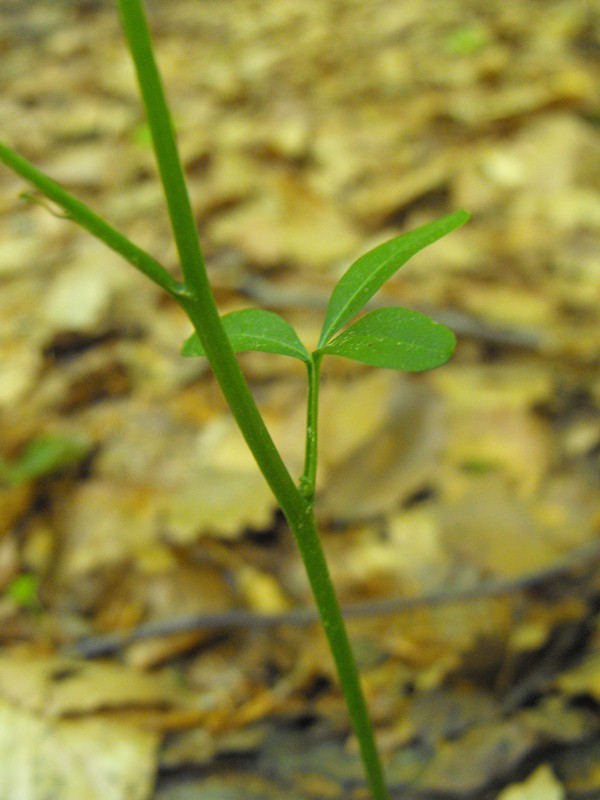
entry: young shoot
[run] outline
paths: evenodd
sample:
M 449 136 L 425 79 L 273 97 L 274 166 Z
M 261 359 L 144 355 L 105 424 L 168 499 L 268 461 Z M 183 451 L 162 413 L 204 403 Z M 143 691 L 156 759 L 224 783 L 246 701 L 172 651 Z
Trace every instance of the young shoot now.
M 184 356 L 206 356 L 242 434 L 284 514 L 297 543 L 332 654 L 357 740 L 373 800 L 390 799 L 357 668 L 319 537 L 313 508 L 316 480 L 319 378 L 321 361 L 327 356 L 340 356 L 376 367 L 412 371 L 430 370 L 444 364 L 452 354 L 456 343 L 452 332 L 421 313 L 398 307 L 379 308 L 354 320 L 371 298 L 411 257 L 465 223 L 470 215 L 461 210 L 383 243 L 355 261 L 335 286 L 328 304 L 317 348 L 310 353 L 285 319 L 267 310 L 247 309 L 220 316 L 211 291 L 177 147 L 171 117 L 157 68 L 142 0 L 117 0 L 123 29 L 135 68 L 179 258 L 182 280 L 175 280 L 164 266 L 8 146 L 0 142 L 0 160 L 35 187 L 43 195 L 64 210 L 66 216 L 106 244 L 165 291 L 186 311 L 195 331 L 182 347 Z M 234 353 L 258 351 L 297 358 L 306 364 L 308 400 L 304 474 L 296 479 L 290 474 L 263 421 Z

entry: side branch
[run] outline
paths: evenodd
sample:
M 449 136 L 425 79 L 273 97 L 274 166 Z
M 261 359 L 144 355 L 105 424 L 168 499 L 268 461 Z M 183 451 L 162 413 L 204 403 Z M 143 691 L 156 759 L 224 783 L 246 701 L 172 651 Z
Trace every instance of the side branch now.
M 185 294 L 185 288 L 154 258 L 132 242 L 84 204 L 4 143 L 0 142 L 0 160 L 23 178 L 34 186 L 46 197 L 62 208 L 70 219 L 102 241 L 111 249 L 118 253 L 143 274 L 174 297 L 177 298 Z

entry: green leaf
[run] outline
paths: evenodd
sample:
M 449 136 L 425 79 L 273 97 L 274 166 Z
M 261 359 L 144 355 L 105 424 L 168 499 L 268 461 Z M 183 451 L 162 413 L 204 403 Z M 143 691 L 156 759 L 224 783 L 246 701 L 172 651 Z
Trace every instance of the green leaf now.
M 456 341 L 452 331 L 419 312 L 398 307 L 376 309 L 367 314 L 325 346 L 314 352 L 323 355 L 337 355 L 374 366 L 405 371 L 424 371 L 440 366 L 450 358 L 455 348 Z
M 5 595 L 12 600 L 19 606 L 33 611 L 40 609 L 40 603 L 38 598 L 39 584 L 38 578 L 32 574 L 27 573 L 16 576 L 6 588 Z
M 275 313 L 260 309 L 246 309 L 232 312 L 222 317 L 222 321 L 234 352 L 255 351 L 267 352 L 289 356 L 300 359 L 306 363 L 310 363 L 311 357 L 293 329 L 282 317 Z M 205 356 L 206 354 L 197 334 L 193 333 L 186 341 L 181 351 L 183 356 Z
M 396 271 L 418 252 L 468 221 L 470 215 L 463 209 L 393 239 L 373 249 L 354 262 L 340 280 L 333 291 L 328 306 L 318 346 L 322 347 L 352 316 L 358 312 Z
M 10 485 L 17 485 L 52 473 L 81 460 L 90 451 L 90 442 L 79 436 L 54 434 L 41 436 L 30 441 L 26 446 L 17 460 L 9 464 L 4 459 L 0 460 L 0 480 Z

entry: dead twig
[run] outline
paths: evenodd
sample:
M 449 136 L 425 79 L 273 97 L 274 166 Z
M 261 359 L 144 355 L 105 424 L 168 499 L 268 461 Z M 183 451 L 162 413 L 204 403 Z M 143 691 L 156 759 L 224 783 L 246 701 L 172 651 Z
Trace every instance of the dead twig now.
M 512 578 L 489 579 L 471 587 L 456 589 L 443 589 L 416 597 L 399 597 L 355 603 L 342 608 L 343 615 L 349 619 L 375 617 L 397 613 L 420 607 L 429 607 L 512 594 L 541 586 L 548 581 L 562 576 L 582 566 L 588 569 L 600 559 L 600 540 L 595 539 L 552 563 L 547 567 Z M 188 615 L 144 624 L 124 633 L 87 637 L 72 644 L 68 649 L 75 654 L 89 659 L 113 653 L 137 641 L 191 631 L 222 630 L 234 628 L 267 628 L 281 625 L 302 626 L 316 622 L 318 618 L 316 609 L 308 606 L 280 613 L 264 614 L 245 609 L 236 609 L 220 612 Z

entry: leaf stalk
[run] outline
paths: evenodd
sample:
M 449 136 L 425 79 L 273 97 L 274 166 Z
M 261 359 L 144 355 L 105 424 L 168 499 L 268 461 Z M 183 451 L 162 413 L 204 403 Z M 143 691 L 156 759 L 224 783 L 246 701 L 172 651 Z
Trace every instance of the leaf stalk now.
M 304 472 L 300 480 L 300 491 L 309 503 L 313 506 L 316 486 L 318 440 L 318 419 L 319 401 L 321 354 L 314 352 L 307 364 L 308 389 L 307 396 L 307 415 Z

